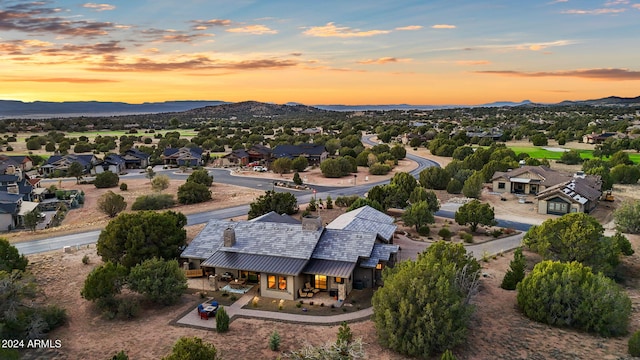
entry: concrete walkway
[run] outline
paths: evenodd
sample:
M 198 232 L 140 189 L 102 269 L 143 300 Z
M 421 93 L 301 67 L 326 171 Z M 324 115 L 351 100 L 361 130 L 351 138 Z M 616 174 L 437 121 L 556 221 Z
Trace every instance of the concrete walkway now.
M 299 323 L 321 325 L 335 325 L 344 322 L 351 322 L 365 320 L 369 318 L 373 313 L 373 307 L 369 307 L 358 311 L 332 315 L 320 316 L 285 313 L 270 311 L 266 311 L 247 309 L 243 309 L 253 298 L 256 295 L 251 292 L 241 297 L 231 305 L 224 307 L 231 321 L 237 318 L 252 318 L 278 321 Z M 204 320 L 198 315 L 196 307 L 194 308 L 175 322 L 180 325 L 210 329 L 215 329 L 215 319 Z

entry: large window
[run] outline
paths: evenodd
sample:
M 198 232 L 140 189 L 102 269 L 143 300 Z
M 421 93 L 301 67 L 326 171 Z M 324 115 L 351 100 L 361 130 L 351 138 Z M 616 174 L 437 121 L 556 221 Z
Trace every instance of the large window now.
M 547 202 L 548 212 L 555 213 L 567 213 L 568 211 L 568 204 L 563 202 Z
M 498 189 L 505 189 L 505 183 L 503 182 L 499 182 L 498 185 Z
M 326 290 L 327 288 L 327 277 L 324 275 L 315 275 L 315 288 Z
M 284 291 L 287 290 L 287 278 L 286 276 L 278 275 L 268 275 L 267 278 L 267 285 L 268 289 L 276 290 L 280 290 Z

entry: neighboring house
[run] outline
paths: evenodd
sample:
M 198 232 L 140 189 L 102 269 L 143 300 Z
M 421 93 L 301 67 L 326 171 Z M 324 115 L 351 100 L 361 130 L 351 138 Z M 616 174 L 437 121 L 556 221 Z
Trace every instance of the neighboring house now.
M 505 172 L 495 172 L 491 179 L 493 191 L 499 193 L 531 194 L 535 195 L 543 191 L 547 188 L 567 181 L 571 179 L 573 175 L 568 173 L 561 172 L 553 170 L 545 166 L 524 166 L 519 168 Z
M 595 132 L 590 133 L 592 134 L 587 134 L 583 136 L 583 143 L 592 144 L 600 144 L 612 137 L 617 136 L 617 133 L 613 132 L 605 132 L 600 134 L 596 134 Z
M 247 151 L 249 158 L 249 162 L 253 162 L 268 163 L 272 156 L 272 149 L 266 146 L 259 144 L 255 144 L 250 147 Z
M 318 128 L 306 128 L 306 129 L 299 131 L 296 133 L 303 135 L 309 135 L 313 136 L 314 135 L 318 135 L 322 134 L 322 129 Z
M 105 157 L 101 162 L 94 167 L 95 174 L 99 174 L 106 171 L 109 171 L 115 174 L 120 174 L 125 172 L 126 168 L 126 160 L 119 155 L 115 154 L 110 154 Z
M 275 214 L 268 214 L 250 221 L 228 221 L 212 219 L 180 255 L 194 268 L 201 268 L 219 275 L 228 272 L 237 277 L 260 283 L 261 296 L 289 300 L 295 300 L 307 282 L 314 288 L 335 293 L 340 299 L 344 299 L 352 289 L 375 286 L 381 277 L 382 267 L 394 265 L 399 247 L 390 243 L 395 229 L 393 219 L 371 208 L 367 207 L 354 210 L 324 227 L 320 217 L 304 217 L 301 224 L 293 223 L 290 218 Z M 381 223 L 385 225 L 373 228 L 368 225 Z
M 91 173 L 94 166 L 101 161 L 93 154 L 69 154 L 67 155 L 54 155 L 50 157 L 44 165 L 40 167 L 42 174 L 50 174 L 58 170 L 64 172 L 66 172 L 70 165 L 74 162 L 80 163 L 83 167 L 85 173 Z
M 232 152 L 221 157 L 221 166 L 246 166 L 250 161 L 250 157 L 248 153 L 245 149 L 237 149 L 232 151 Z
M 276 159 L 285 157 L 287 158 L 294 159 L 301 156 L 307 158 L 310 165 L 318 165 L 328 158 L 328 153 L 324 145 L 314 144 L 301 144 L 299 145 L 279 145 L 274 148 L 272 154 Z
M 7 167 L 12 165 L 21 170 L 23 173 L 29 171 L 33 168 L 33 163 L 32 159 L 28 156 L 22 155 L 19 156 L 13 155 L 0 154 L 0 173 L 4 173 Z
M 150 165 L 150 155 L 139 150 L 135 148 L 131 148 L 126 150 L 122 157 L 125 161 L 125 165 L 127 169 L 143 169 Z
M 22 196 L 19 194 L 0 191 L 0 231 L 7 231 L 15 229 L 20 223 L 18 215 L 22 202 Z
M 184 147 L 180 148 L 169 148 L 165 149 L 162 157 L 164 165 L 189 166 L 197 166 L 202 165 L 202 156 L 203 150 L 200 148 L 193 148 Z
M 0 177 L 0 192 L 7 192 L 13 194 L 18 194 L 22 197 L 24 201 L 31 201 L 34 199 L 33 192 L 33 187 L 27 178 L 21 175 L 13 174 L 2 174 Z
M 562 215 L 573 212 L 580 212 L 589 213 L 596 207 L 602 194 L 601 189 L 601 182 L 598 177 L 576 177 L 568 181 L 550 187 L 539 193 L 536 199 L 538 199 L 538 213 L 543 214 L 547 214 Z

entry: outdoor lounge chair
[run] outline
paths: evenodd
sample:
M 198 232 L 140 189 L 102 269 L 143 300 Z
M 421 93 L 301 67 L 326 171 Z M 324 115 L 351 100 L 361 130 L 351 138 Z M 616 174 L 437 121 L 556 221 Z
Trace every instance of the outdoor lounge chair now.
M 320 290 L 320 289 L 315 288 L 311 287 L 310 283 L 308 282 L 305 283 L 305 288 L 304 290 L 309 293 L 315 294 L 321 291 Z M 307 296 L 310 297 L 312 296 Z
M 309 294 L 311 294 L 311 296 L 313 296 L 312 293 L 309 293 L 303 291 L 303 289 L 299 289 L 299 297 L 301 298 L 305 298 L 309 296 Z

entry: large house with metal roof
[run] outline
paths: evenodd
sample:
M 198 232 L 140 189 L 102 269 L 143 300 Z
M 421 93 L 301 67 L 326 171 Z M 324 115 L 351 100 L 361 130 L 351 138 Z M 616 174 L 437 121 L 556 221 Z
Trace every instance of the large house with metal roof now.
M 538 194 L 536 198 L 538 201 L 538 212 L 541 214 L 546 214 L 563 215 L 572 212 L 580 212 L 589 213 L 596 207 L 602 194 L 601 189 L 601 183 L 600 179 L 596 177 L 577 176 L 572 179 L 548 188 Z
M 324 145 L 318 144 L 310 144 L 305 144 L 293 145 L 285 144 L 279 145 L 274 148 L 272 152 L 273 157 L 277 159 L 280 158 L 287 158 L 294 159 L 301 156 L 307 158 L 310 165 L 318 165 L 325 160 L 326 160 L 329 154 Z
M 212 219 L 182 253 L 181 257 L 193 268 L 202 268 L 208 273 L 220 275 L 227 272 L 238 278 L 259 283 L 261 296 L 289 300 L 296 300 L 306 283 L 319 290 L 333 292 L 342 300 L 353 288 L 374 287 L 381 278 L 381 271 L 384 266 L 392 266 L 395 262 L 399 246 L 391 244 L 395 230 L 394 219 L 367 206 L 344 214 L 324 227 L 320 217 L 304 217 L 300 225 L 288 217 L 270 215 L 247 221 L 229 221 Z

